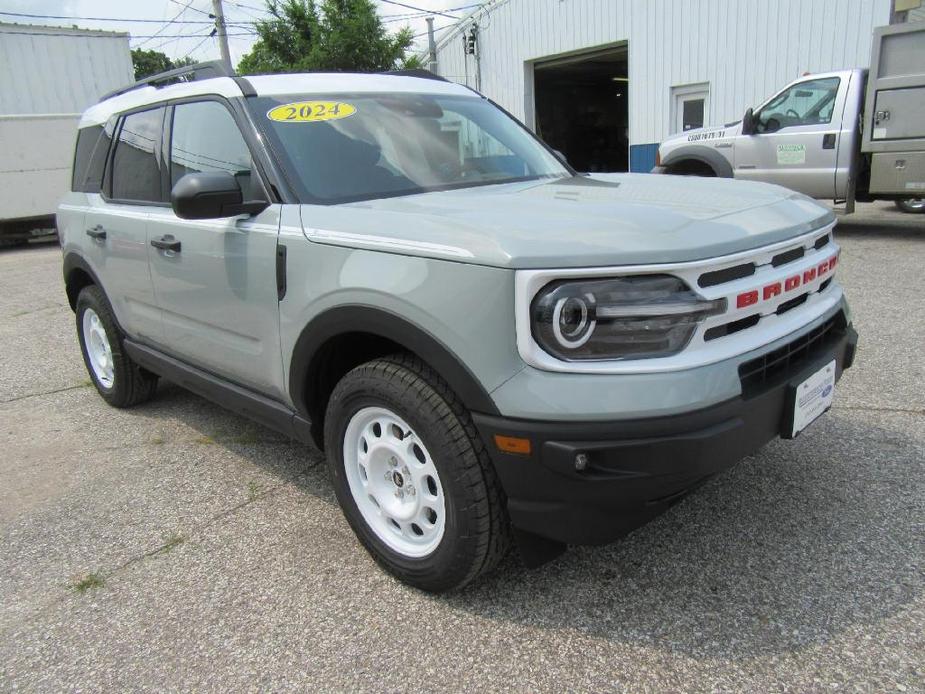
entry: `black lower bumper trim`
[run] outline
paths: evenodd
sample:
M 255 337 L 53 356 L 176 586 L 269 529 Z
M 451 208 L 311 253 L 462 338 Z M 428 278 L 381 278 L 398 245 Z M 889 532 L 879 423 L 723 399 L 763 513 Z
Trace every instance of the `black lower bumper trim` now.
M 613 540 L 653 518 L 706 480 L 756 451 L 781 433 L 789 384 L 803 380 L 821 365 L 835 358 L 838 378 L 853 360 L 858 335 L 846 325 L 819 347 L 812 357 L 759 389 L 708 408 L 672 416 L 612 422 L 575 423 L 519 420 L 474 414 L 474 422 L 489 449 L 506 493 L 511 521 L 520 531 L 568 544 L 602 544 Z M 532 444 L 529 456 L 502 452 L 493 445 L 495 434 L 528 438 Z M 587 465 L 581 470 L 576 470 L 576 455 L 587 455 Z

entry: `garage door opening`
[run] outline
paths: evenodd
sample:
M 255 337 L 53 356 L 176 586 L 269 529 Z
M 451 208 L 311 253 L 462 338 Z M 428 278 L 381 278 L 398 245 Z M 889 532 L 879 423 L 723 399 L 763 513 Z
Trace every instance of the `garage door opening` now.
M 552 147 L 562 152 L 577 170 L 591 172 L 626 172 L 629 164 L 628 111 L 628 85 L 627 45 L 609 50 L 538 63 L 534 67 L 534 83 L 536 123 L 536 133 Z

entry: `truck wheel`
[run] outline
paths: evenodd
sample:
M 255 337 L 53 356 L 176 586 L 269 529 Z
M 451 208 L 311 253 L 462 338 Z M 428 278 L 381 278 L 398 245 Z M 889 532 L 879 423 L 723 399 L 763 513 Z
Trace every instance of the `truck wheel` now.
M 897 199 L 895 202 L 896 206 L 902 211 L 908 213 L 921 213 L 925 212 L 925 198 L 905 198 L 903 199 Z
M 332 483 L 341 508 L 361 543 L 381 566 L 407 584 L 432 592 L 458 589 L 496 566 L 510 545 L 510 526 L 505 512 L 502 492 L 488 455 L 466 409 L 435 372 L 412 356 L 397 355 L 365 363 L 349 372 L 336 386 L 327 407 L 324 432 Z
M 81 289 L 76 304 L 76 320 L 78 337 L 85 365 L 98 392 L 110 405 L 121 408 L 129 407 L 150 399 L 156 390 L 157 376 L 136 365 L 125 353 L 123 347 L 123 337 L 117 326 L 109 304 L 101 290 L 94 284 Z

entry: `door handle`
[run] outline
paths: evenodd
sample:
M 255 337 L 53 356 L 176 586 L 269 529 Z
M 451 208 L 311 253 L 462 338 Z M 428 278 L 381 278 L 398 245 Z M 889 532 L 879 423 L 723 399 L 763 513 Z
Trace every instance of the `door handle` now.
M 181 242 L 172 235 L 166 235 L 159 238 L 153 239 L 150 242 L 151 246 L 166 251 L 180 252 L 181 248 Z
M 86 234 L 90 237 L 97 240 L 105 240 L 107 237 L 107 233 L 104 228 L 101 224 L 98 224 L 94 227 L 86 230 Z
M 828 133 L 824 134 L 823 138 L 822 149 L 834 149 L 836 142 L 836 133 Z

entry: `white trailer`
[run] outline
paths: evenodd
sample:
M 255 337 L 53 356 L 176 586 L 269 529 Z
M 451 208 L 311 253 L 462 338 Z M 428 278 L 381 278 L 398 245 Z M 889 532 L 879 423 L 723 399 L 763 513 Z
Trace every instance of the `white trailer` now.
M 109 91 L 133 80 L 133 70 L 127 34 L 123 33 L 57 27 L 0 23 L 0 239 L 7 242 L 23 241 L 54 226 L 54 215 L 58 200 L 70 189 L 70 174 L 79 114 Z

